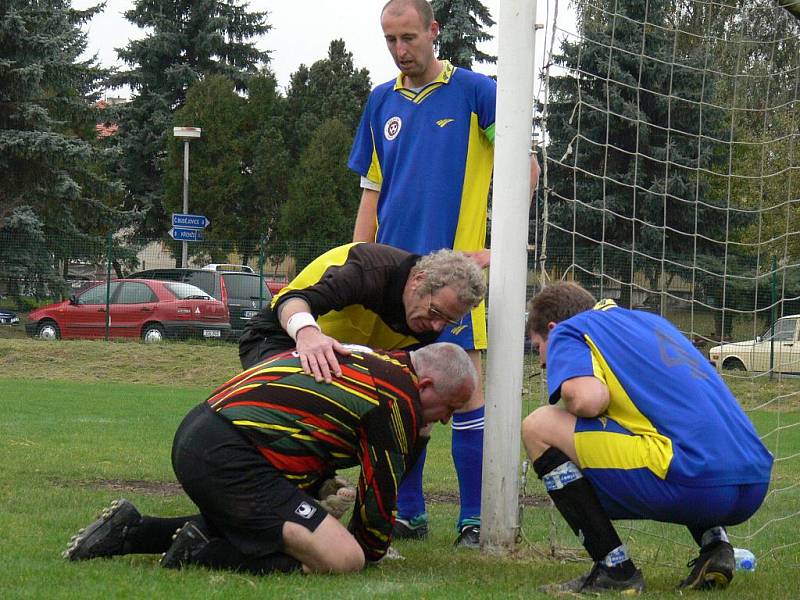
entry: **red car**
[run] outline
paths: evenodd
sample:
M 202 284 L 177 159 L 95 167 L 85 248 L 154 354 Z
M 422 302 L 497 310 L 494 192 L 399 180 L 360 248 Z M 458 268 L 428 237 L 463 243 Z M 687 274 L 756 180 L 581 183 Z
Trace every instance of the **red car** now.
M 31 311 L 25 331 L 30 336 L 49 340 L 63 338 L 104 338 L 106 329 L 106 299 L 108 293 L 110 300 L 109 337 L 127 337 L 140 338 L 146 343 L 159 342 L 165 338 L 173 339 L 190 337 L 225 339 L 230 333 L 229 313 L 225 304 L 214 299 L 198 287 L 186 283 L 143 279 L 120 279 L 110 282 L 108 289 L 104 281 L 66 300 Z
M 279 293 L 282 289 L 288 285 L 288 280 L 286 276 L 281 276 L 278 275 L 274 276 L 265 276 L 266 285 L 273 296 Z

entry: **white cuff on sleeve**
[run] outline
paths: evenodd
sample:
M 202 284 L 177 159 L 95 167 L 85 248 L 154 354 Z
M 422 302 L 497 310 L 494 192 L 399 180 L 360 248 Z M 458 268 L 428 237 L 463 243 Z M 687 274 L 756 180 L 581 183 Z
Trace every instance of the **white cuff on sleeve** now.
M 316 328 L 319 332 L 320 328 L 311 314 L 307 312 L 297 312 L 290 317 L 287 323 L 286 330 L 289 336 L 296 341 L 297 332 L 302 328 L 310 326 Z
M 381 183 L 376 182 L 365 177 L 361 176 L 360 181 L 360 187 L 363 188 L 375 191 L 380 192 L 381 188 Z

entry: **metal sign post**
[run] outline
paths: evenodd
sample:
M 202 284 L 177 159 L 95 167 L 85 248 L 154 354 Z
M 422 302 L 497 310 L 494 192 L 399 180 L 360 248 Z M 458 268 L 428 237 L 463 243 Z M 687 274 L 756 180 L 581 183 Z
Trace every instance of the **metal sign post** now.
M 174 137 L 184 140 L 184 158 L 183 181 L 183 213 L 188 213 L 189 173 L 189 144 L 191 139 L 197 139 L 201 137 L 201 129 L 196 127 L 173 127 L 173 133 Z M 181 266 L 185 268 L 188 262 L 188 253 L 187 238 L 182 238 L 182 253 Z M 173 235 L 171 230 L 170 235 Z

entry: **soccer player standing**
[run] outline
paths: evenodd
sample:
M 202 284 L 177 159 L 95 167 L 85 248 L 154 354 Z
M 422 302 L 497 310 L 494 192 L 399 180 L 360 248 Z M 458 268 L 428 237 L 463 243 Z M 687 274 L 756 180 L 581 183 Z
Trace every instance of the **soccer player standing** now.
M 433 45 L 440 29 L 426 0 L 390 0 L 381 11 L 381 24 L 389 51 L 400 71 L 396 79 L 375 87 L 367 102 L 348 163 L 361 176 L 362 196 L 354 232 L 354 241 L 376 241 L 421 254 L 446 247 L 471 253 L 482 267 L 488 265 L 489 253 L 485 248 L 488 193 L 492 174 L 496 89 L 494 80 L 436 58 Z M 458 545 L 477 548 L 479 539 L 484 412 L 484 398 L 480 385 L 468 405 L 454 416 L 452 452 L 458 478 L 461 502 Z M 427 535 L 427 517 L 422 489 L 423 457 L 401 486 L 395 537 L 420 538 Z M 485 309 L 482 303 L 461 321 L 446 328 L 438 340 L 455 343 L 467 349 L 480 373 L 480 353 L 487 345 Z M 532 160 L 532 182 L 538 178 L 538 165 Z

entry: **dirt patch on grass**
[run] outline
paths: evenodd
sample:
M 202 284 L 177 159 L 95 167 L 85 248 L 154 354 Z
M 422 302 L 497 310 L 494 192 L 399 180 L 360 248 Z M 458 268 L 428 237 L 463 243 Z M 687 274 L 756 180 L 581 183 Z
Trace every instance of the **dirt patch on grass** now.
M 79 482 L 80 486 L 97 490 L 106 490 L 123 493 L 132 493 L 149 494 L 161 496 L 174 496 L 184 494 L 181 485 L 177 482 L 150 481 L 142 480 L 132 480 L 112 479 L 110 480 L 98 480 Z
M 107 480 L 96 480 L 79 482 L 79 486 L 97 490 L 108 490 L 121 493 L 132 493 L 149 494 L 161 496 L 173 496 L 183 494 L 183 490 L 179 482 L 173 482 L 138 480 L 111 479 Z M 452 492 L 433 492 L 424 494 L 426 501 L 433 504 L 459 504 L 459 494 Z M 547 506 L 551 502 L 547 497 L 527 496 L 520 499 L 523 506 Z M 69 486 L 69 482 L 56 482 L 60 485 Z

